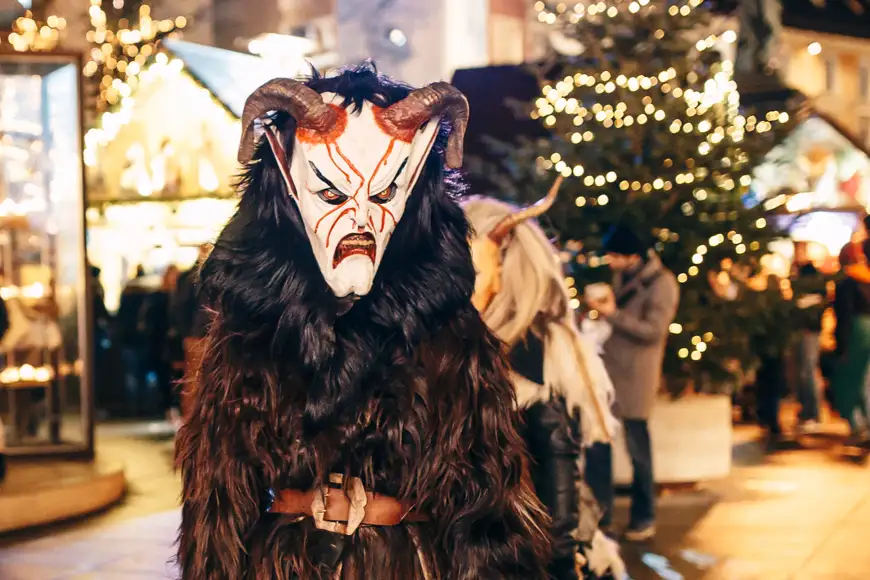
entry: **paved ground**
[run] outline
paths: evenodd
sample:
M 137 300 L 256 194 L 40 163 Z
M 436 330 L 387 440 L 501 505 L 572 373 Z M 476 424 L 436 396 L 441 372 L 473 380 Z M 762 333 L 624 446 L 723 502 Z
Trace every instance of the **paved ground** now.
M 667 493 L 660 501 L 660 536 L 649 545 L 624 548 L 630 572 L 634 580 L 867 580 L 870 576 L 870 552 L 866 548 L 866 532 L 870 527 L 870 468 L 842 457 L 833 438 L 819 437 L 802 440 L 803 447 L 766 456 L 752 440 L 758 434 L 750 429 L 738 429 L 735 450 L 735 470 L 728 480 L 706 485 L 695 490 Z M 128 426 L 100 430 L 99 450 L 108 459 L 123 459 L 129 467 L 131 493 L 123 505 L 97 516 L 72 524 L 0 540 L 0 576 L 3 580 L 136 579 L 160 580 L 173 577 L 172 546 L 178 521 L 178 480 L 171 470 L 171 444 L 152 428 L 133 430 Z
M 755 443 L 744 443 L 734 449 L 738 465 L 728 480 L 708 485 L 693 493 L 683 493 L 662 499 L 658 538 L 648 546 L 624 547 L 624 555 L 635 580 L 662 578 L 669 580 L 867 580 L 870 576 L 870 552 L 866 548 L 866 532 L 870 526 L 870 468 L 843 457 L 836 442 L 828 438 L 818 437 L 801 441 L 805 447 L 766 456 Z

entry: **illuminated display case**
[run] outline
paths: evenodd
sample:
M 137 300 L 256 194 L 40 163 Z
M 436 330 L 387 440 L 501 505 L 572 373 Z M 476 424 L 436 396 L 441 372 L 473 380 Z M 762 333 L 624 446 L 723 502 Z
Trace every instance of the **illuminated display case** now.
M 35 455 L 52 454 L 91 455 L 93 450 L 93 428 L 90 330 L 89 325 L 90 295 L 85 254 L 80 61 L 76 55 L 46 54 L 0 54 L 0 274 L 8 324 L 0 342 L 0 416 L 4 424 L 7 452 L 11 455 Z

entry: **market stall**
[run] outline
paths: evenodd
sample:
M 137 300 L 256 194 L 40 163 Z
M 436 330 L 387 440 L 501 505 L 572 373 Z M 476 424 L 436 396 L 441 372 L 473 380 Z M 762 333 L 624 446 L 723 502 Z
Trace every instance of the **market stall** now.
M 789 232 L 790 238 L 772 248 L 782 259 L 776 262 L 787 274 L 793 255 L 793 242 L 808 242 L 810 256 L 819 268 L 827 272 L 836 271 L 838 253 L 857 230 L 862 217 L 870 204 L 870 152 L 845 129 L 828 117 L 816 114 L 805 120 L 776 148 L 768 156 L 766 162 L 757 169 L 747 201 L 751 204 L 764 203 L 769 209 L 781 208 L 785 210 L 778 225 Z
M 233 183 L 239 171 L 235 153 L 240 135 L 240 118 L 247 95 L 264 82 L 282 73 L 259 57 L 171 39 L 162 43 L 153 63 L 139 74 L 140 83 L 134 92 L 128 88 L 117 108 L 103 115 L 98 126 L 86 135 L 85 159 L 90 193 L 87 214 L 89 258 L 99 269 L 108 309 L 116 309 L 122 289 L 139 267 L 156 278 L 172 263 L 183 270 L 195 262 L 200 244 L 211 242 L 236 208 Z

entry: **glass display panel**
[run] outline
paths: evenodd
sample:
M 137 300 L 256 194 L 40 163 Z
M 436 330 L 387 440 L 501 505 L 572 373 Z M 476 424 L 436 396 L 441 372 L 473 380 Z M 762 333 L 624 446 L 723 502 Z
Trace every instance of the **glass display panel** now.
M 8 454 L 79 453 L 92 451 L 92 398 L 89 370 L 88 294 L 84 242 L 84 210 L 79 61 L 70 55 L 0 55 L 0 273 L 7 324 L 0 318 L 0 330 L 5 330 L 0 341 L 0 419 L 3 423 Z

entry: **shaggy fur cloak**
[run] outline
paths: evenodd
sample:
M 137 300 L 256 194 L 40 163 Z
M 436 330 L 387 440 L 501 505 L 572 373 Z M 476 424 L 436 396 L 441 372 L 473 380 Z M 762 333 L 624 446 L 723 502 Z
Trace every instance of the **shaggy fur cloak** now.
M 178 434 L 177 451 L 183 477 L 183 511 L 178 556 L 184 580 L 296 579 L 449 580 L 545 579 L 547 557 L 546 516 L 530 488 L 510 380 L 500 342 L 489 332 L 470 302 L 474 281 L 466 218 L 454 198 L 459 188 L 456 176 L 444 170 L 444 148 L 449 127 L 443 126 L 386 252 L 371 292 L 345 313 L 346 305 L 332 294 L 318 269 L 298 211 L 288 194 L 270 149 L 261 143 L 242 180 L 240 207 L 219 237 L 201 272 L 202 295 L 211 317 L 191 415 Z M 397 526 L 361 528 L 350 538 L 315 529 L 312 522 L 267 512 L 270 489 L 309 489 L 332 472 L 360 477 L 368 489 L 414 503 L 431 521 Z M 381 77 L 369 65 L 328 78 L 315 77 L 307 83 L 318 92 L 337 92 L 352 115 L 365 99 L 383 108 L 405 97 L 410 89 Z M 281 113 L 275 120 L 284 130 L 286 152 L 293 152 L 294 121 Z

